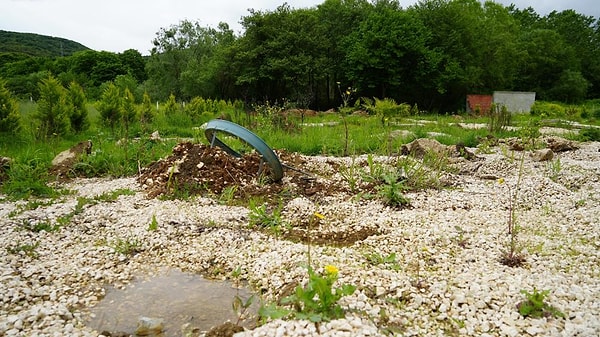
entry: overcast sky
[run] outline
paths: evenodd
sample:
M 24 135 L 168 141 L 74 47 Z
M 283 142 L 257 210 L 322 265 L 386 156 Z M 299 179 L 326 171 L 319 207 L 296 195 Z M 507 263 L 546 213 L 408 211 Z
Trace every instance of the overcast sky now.
M 152 47 L 151 41 L 160 28 L 178 24 L 182 20 L 199 21 L 202 25 L 215 27 L 220 22 L 226 22 L 238 34 L 241 29 L 239 22 L 241 17 L 248 15 L 248 9 L 265 10 L 273 10 L 286 1 L 281 0 L 125 0 L 0 0 L 0 30 L 35 33 L 65 38 L 78 42 L 94 50 L 104 50 L 119 53 L 129 49 L 135 49 L 146 56 Z M 567 9 L 573 9 L 579 13 L 600 18 L 600 6 L 597 0 L 495 0 L 505 5 L 513 3 L 519 8 L 533 7 L 538 14 L 545 15 L 553 10 L 561 11 Z M 305 8 L 318 5 L 325 0 L 288 0 L 287 3 L 294 8 Z M 407 7 L 417 2 L 417 0 L 399 0 L 403 7 Z

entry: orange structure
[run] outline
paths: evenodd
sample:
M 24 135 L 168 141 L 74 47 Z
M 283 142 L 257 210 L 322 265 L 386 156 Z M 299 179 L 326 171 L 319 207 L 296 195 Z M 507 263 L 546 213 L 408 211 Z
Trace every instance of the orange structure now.
M 467 102 L 466 106 L 469 113 L 478 112 L 479 114 L 483 114 L 487 113 L 490 109 L 492 105 L 493 101 L 493 95 L 484 95 L 472 94 L 466 97 Z

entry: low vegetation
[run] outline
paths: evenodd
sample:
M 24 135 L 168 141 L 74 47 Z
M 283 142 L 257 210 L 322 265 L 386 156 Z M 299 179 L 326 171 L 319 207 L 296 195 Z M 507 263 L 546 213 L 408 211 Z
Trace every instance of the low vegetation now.
M 540 318 L 565 318 L 565 314 L 553 306 L 547 303 L 546 299 L 550 292 L 550 290 L 546 290 L 538 291 L 535 287 L 531 293 L 526 290 L 521 290 L 521 293 L 525 296 L 525 300 L 521 301 L 517 306 L 519 312 L 523 317 Z

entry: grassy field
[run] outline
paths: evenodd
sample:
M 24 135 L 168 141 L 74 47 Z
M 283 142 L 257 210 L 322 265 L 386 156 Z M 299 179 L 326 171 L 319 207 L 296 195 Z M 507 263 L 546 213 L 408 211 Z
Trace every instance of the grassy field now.
M 90 127 L 82 133 L 40 139 L 36 134 L 34 114 L 38 106 L 33 102 L 26 101 L 19 104 L 24 126 L 23 131 L 18 135 L 0 135 L 0 156 L 12 158 L 11 168 L 5 171 L 2 188 L 4 193 L 17 197 L 50 193 L 51 189 L 45 188 L 47 182 L 53 179 L 46 174 L 53 158 L 60 152 L 70 148 L 81 141 L 90 140 L 93 145 L 91 154 L 83 157 L 72 174 L 87 177 L 107 176 L 112 177 L 131 176 L 153 161 L 168 155 L 175 144 L 183 140 L 207 143 L 200 126 L 210 119 L 224 116 L 239 124 L 244 125 L 259 136 L 272 148 L 312 155 L 350 156 L 364 154 L 397 155 L 400 146 L 418 138 L 429 137 L 447 145 L 460 143 L 468 147 L 476 147 L 489 135 L 499 138 L 523 136 L 524 131 L 535 135 L 543 125 L 574 129 L 573 122 L 596 126 L 600 125 L 600 102 L 594 101 L 578 106 L 572 106 L 537 101 L 531 114 L 515 114 L 509 123 L 493 130 L 488 129 L 490 117 L 464 114 L 448 115 L 421 115 L 386 118 L 383 125 L 380 116 L 364 114 L 352 114 L 344 117 L 336 113 L 319 113 L 313 116 L 275 113 L 265 114 L 252 114 L 237 110 L 223 111 L 219 114 L 213 113 L 203 113 L 198 116 L 191 116 L 183 110 L 167 115 L 162 107 L 156 113 L 154 120 L 148 124 L 134 123 L 126 132 L 123 127 L 112 130 L 101 123 L 100 114 L 93 104 L 88 104 Z M 599 128 L 588 128 L 581 132 L 566 133 L 564 137 L 580 140 L 600 140 Z M 162 141 L 152 141 L 149 134 L 159 131 Z M 463 124 L 478 124 L 480 128 L 466 128 Z M 233 142 L 233 146 L 243 147 L 243 144 Z

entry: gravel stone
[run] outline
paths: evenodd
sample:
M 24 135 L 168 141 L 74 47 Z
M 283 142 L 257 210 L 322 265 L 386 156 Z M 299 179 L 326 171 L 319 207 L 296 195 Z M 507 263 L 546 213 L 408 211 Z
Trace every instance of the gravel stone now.
M 406 193 L 411 207 L 399 208 L 387 207 L 378 198 L 361 199 L 340 189 L 326 195 L 292 197 L 283 205 L 282 218 L 293 227 L 305 230 L 315 211 L 326 216 L 309 233 L 324 240 L 364 231 L 368 234 L 344 245 L 311 244 L 311 260 L 316 271 L 331 263 L 339 269 L 339 284 L 356 284 L 357 291 L 339 302 L 348 311 L 345 318 L 319 324 L 295 320 L 274 320 L 255 328 L 249 327 L 234 336 L 383 336 L 390 330 L 404 336 L 600 336 L 600 142 L 588 142 L 574 150 L 555 153 L 553 160 L 560 160 L 560 170 L 532 160 L 528 153 L 524 158 L 523 177 L 517 176 L 521 152 L 512 157 L 495 147 L 496 153 L 478 155 L 479 161 L 457 161 L 458 170 L 447 173 L 452 187 Z M 181 200 L 149 199 L 135 177 L 115 179 L 77 179 L 63 185 L 74 192 L 33 209 L 26 207 L 29 201 L 12 202 L 0 197 L 0 336 L 98 336 L 100 332 L 85 326 L 91 310 L 104 297 L 107 287 L 125 288 L 137 275 L 151 275 L 167 267 L 218 279 L 227 279 L 240 267 L 240 278 L 267 303 L 277 301 L 286 286 L 305 283 L 308 244 L 249 227 L 249 210 L 242 206 L 226 206 L 207 196 Z M 367 157 L 346 158 L 298 156 L 304 161 L 302 169 L 316 173 L 321 183 L 344 182 L 336 167 L 353 163 L 363 168 Z M 545 301 L 566 314 L 567 318 L 524 319 L 516 309 L 524 297 L 520 290 L 551 290 Z M 498 261 L 509 244 L 508 225 L 510 194 L 518 189 L 518 197 L 513 206 L 520 231 L 517 237 L 526 261 L 522 267 L 507 267 Z M 89 203 L 78 214 L 73 214 L 79 198 L 91 198 L 122 189 L 132 190 L 134 195 L 121 195 L 115 200 Z M 57 219 L 71 214 L 70 222 L 53 231 L 33 231 L 26 226 L 42 222 L 57 223 Z M 121 254 L 114 248 L 119 239 L 137 243 L 137 254 Z M 368 257 L 396 257 L 394 262 L 376 262 Z M 159 226 L 155 231 L 148 228 L 154 216 Z M 374 158 L 387 164 L 394 162 L 394 158 Z M 489 178 L 504 179 L 502 184 Z

